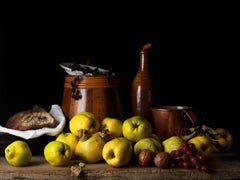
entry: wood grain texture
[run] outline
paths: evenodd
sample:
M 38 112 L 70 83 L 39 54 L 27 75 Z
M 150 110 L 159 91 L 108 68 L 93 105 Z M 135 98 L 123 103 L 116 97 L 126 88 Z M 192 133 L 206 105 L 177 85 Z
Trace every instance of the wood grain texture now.
M 178 168 L 162 169 L 155 167 L 141 167 L 131 162 L 128 166 L 119 168 L 112 167 L 103 162 L 99 163 L 92 164 L 88 164 L 84 167 L 80 177 L 71 177 L 70 172 L 70 167 L 78 163 L 78 160 L 72 160 L 64 167 L 53 167 L 47 163 L 43 156 L 33 156 L 33 157 L 29 165 L 25 167 L 14 167 L 8 164 L 4 158 L 5 157 L 0 157 L 0 179 L 38 179 L 56 179 L 60 180 L 64 179 L 86 179 L 91 180 L 102 179 L 106 180 L 111 179 L 111 180 L 126 179 L 136 180 L 157 179 L 203 179 L 240 179 L 240 163 L 239 159 L 235 154 L 231 153 L 218 153 L 210 156 L 209 163 L 212 170 L 210 173 L 204 173 L 194 169 L 190 170 Z

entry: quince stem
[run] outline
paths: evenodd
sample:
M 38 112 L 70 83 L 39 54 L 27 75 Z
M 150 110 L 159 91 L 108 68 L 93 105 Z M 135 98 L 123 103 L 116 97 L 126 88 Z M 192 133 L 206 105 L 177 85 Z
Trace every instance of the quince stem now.
M 91 134 L 88 130 L 84 129 L 80 129 L 78 132 L 78 134 L 79 140 L 84 141 L 88 140 L 91 136 Z
M 111 132 L 107 129 L 105 130 L 99 131 L 98 133 L 100 137 L 104 139 L 105 142 L 109 141 L 114 138 L 114 137 Z

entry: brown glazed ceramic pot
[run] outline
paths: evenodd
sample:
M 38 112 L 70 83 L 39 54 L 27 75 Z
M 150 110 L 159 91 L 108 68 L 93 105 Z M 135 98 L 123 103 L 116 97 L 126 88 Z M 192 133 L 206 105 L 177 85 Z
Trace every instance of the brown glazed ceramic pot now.
M 64 85 L 64 90 L 62 100 L 62 108 L 63 112 L 68 120 L 69 120 L 75 115 L 79 112 L 87 111 L 93 113 L 100 123 L 105 117 L 110 117 L 117 118 L 123 120 L 124 115 L 122 107 L 120 92 L 120 81 L 118 76 L 104 76 L 106 75 L 98 76 L 76 76 L 66 75 Z M 77 82 L 76 78 L 79 78 Z

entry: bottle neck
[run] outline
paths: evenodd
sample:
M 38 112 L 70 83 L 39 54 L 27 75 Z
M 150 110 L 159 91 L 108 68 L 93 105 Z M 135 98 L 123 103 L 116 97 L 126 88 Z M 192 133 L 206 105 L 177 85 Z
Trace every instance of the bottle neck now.
M 140 56 L 139 71 L 149 72 L 147 71 L 149 70 L 148 63 L 148 57 L 147 50 L 141 50 L 140 52 Z

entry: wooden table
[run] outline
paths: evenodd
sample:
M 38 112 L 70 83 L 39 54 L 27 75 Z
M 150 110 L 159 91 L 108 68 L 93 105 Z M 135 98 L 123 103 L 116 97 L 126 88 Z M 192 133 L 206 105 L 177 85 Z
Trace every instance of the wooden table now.
M 0 157 L 0 179 L 22 179 L 26 180 L 31 179 L 45 179 L 49 180 L 54 179 L 60 180 L 73 179 L 86 179 L 95 180 L 100 179 L 109 180 L 107 179 L 115 180 L 122 179 L 126 180 L 129 179 L 133 180 L 137 179 L 141 180 L 152 179 L 150 180 L 159 179 L 157 180 L 164 179 L 205 179 L 240 179 L 240 161 L 237 155 L 233 153 L 217 153 L 210 156 L 209 160 L 209 164 L 213 172 L 207 173 L 201 172 L 197 170 L 193 169 L 190 170 L 186 169 L 176 168 L 164 169 L 160 169 L 156 167 L 141 167 L 134 165 L 130 163 L 127 167 L 115 168 L 110 166 L 103 162 L 99 163 L 92 164 L 88 164 L 84 167 L 80 177 L 71 177 L 70 172 L 70 167 L 74 165 L 78 164 L 79 160 L 72 160 L 64 167 L 53 167 L 47 163 L 43 156 L 34 156 L 28 166 L 24 167 L 14 167 L 8 164 L 4 158 L 5 157 Z

